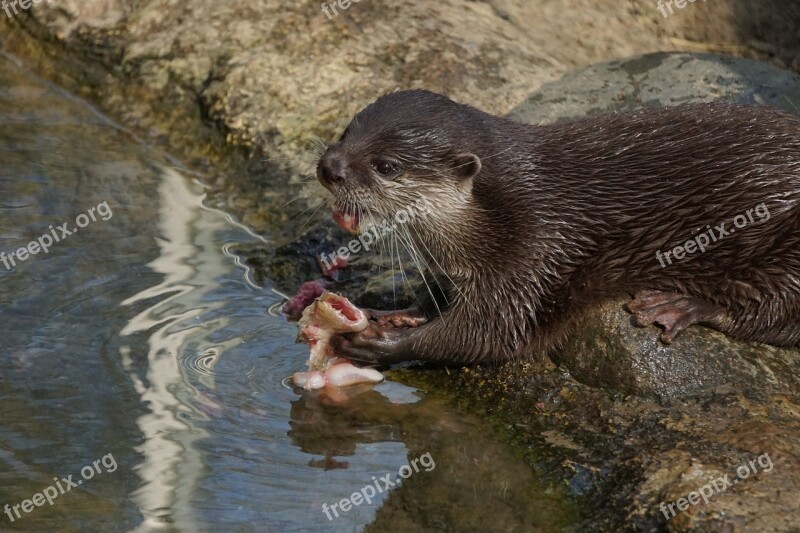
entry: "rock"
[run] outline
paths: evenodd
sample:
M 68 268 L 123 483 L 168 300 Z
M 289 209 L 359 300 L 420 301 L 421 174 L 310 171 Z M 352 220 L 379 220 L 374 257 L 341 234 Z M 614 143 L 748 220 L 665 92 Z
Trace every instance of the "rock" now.
M 385 5 L 362 1 L 328 18 L 318 3 L 289 3 L 276 0 L 193 0 L 179 3 L 163 0 L 134 3 L 117 0 L 47 0 L 14 17 L 0 17 L 0 47 L 25 56 L 41 73 L 72 91 L 98 102 L 103 109 L 204 173 L 204 180 L 223 192 L 217 199 L 220 207 L 282 244 L 300 236 L 307 218 L 305 198 L 286 204 L 299 195 L 297 185 L 312 172 L 317 144 L 332 140 L 355 112 L 383 92 L 410 87 L 427 87 L 496 113 L 505 113 L 521 105 L 533 90 L 570 70 L 608 58 L 693 45 L 698 38 L 733 43 L 733 53 L 761 55 L 790 65 L 796 54 L 791 36 L 797 8 L 788 0 L 756 0 L 757 5 L 713 6 L 698 2 L 667 20 L 653 6 L 607 0 L 569 0 L 561 3 L 514 0 L 420 2 L 403 0 Z M 738 22 L 742 11 L 754 13 L 750 21 L 761 21 L 743 33 Z M 749 46 L 749 37 L 758 37 L 759 46 Z
M 510 118 L 531 123 L 546 123 L 603 112 L 648 107 L 668 106 L 686 102 L 697 102 L 723 100 L 746 104 L 772 105 L 800 115 L 800 75 L 762 62 L 709 54 L 667 53 L 655 53 L 596 65 L 569 73 L 559 80 L 544 86 L 509 113 Z
M 630 394 L 658 397 L 663 400 L 672 397 L 695 395 L 700 392 L 726 386 L 739 390 L 758 388 L 759 393 L 791 393 L 800 391 L 800 350 L 780 349 L 769 345 L 734 341 L 719 332 L 699 326 L 687 328 L 669 347 L 659 340 L 660 329 L 654 326 L 639 328 L 631 325 L 631 315 L 623 309 L 628 300 L 615 300 L 591 311 L 581 319 L 558 354 L 557 361 L 570 371 L 573 377 L 586 384 Z

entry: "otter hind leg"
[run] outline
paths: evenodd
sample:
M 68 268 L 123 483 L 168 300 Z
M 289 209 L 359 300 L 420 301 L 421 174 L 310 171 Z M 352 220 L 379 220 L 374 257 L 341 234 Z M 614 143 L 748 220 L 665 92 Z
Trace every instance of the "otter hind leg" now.
M 717 326 L 726 313 L 725 309 L 701 298 L 673 292 L 651 291 L 639 291 L 628 305 L 628 309 L 634 316 L 634 323 L 639 326 L 646 326 L 654 323 L 663 326 L 664 330 L 659 338 L 666 344 L 670 344 L 681 331 L 694 324 Z

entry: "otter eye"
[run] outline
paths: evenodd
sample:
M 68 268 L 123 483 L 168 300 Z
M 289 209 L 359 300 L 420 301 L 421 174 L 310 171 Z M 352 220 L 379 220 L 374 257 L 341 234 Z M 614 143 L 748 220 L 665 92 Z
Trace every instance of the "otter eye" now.
M 391 163 L 384 161 L 380 161 L 373 164 L 376 171 L 383 176 L 387 176 L 392 174 L 396 171 L 396 167 Z

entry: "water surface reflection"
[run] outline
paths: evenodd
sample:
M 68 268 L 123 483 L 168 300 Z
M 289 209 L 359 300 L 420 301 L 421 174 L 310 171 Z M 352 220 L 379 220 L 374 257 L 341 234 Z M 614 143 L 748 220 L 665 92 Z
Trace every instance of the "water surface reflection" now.
M 477 421 L 407 387 L 386 382 L 345 404 L 317 395 L 299 396 L 281 381 L 303 365 L 307 351 L 294 343 L 295 326 L 265 313 L 277 298 L 269 287 L 257 287 L 230 248 L 260 239 L 203 204 L 203 191 L 165 155 L 154 152 L 86 106 L 31 77 L 6 59 L 0 59 L 0 250 L 11 253 L 64 221 L 74 225 L 76 216 L 105 201 L 114 213 L 109 220 L 96 220 L 51 248 L 7 269 L 0 262 L 0 334 L 5 346 L 0 356 L 0 505 L 19 503 L 110 452 L 120 467 L 94 478 L 14 521 L 0 513 L 2 529 L 41 531 L 62 529 L 116 531 L 171 529 L 186 531 L 261 531 L 358 530 L 376 520 L 378 530 L 491 528 L 551 530 L 570 521 L 573 514 L 559 491 L 543 485 L 514 453 L 491 440 Z M 337 502 L 427 452 L 436 461 L 435 469 L 418 472 L 391 493 L 379 494 L 374 505 L 359 505 L 329 522 L 321 506 Z

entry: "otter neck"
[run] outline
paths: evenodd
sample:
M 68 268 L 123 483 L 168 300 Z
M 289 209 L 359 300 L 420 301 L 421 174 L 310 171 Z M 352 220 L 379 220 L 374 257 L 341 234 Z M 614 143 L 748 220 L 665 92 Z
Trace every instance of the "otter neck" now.
M 428 268 L 441 271 L 451 278 L 468 278 L 473 276 L 475 272 L 485 266 L 490 257 L 487 240 L 491 240 L 498 230 L 493 227 L 486 213 L 470 202 L 458 209 L 440 209 L 422 224 L 416 224 L 408 229 L 418 254 L 422 255 Z

